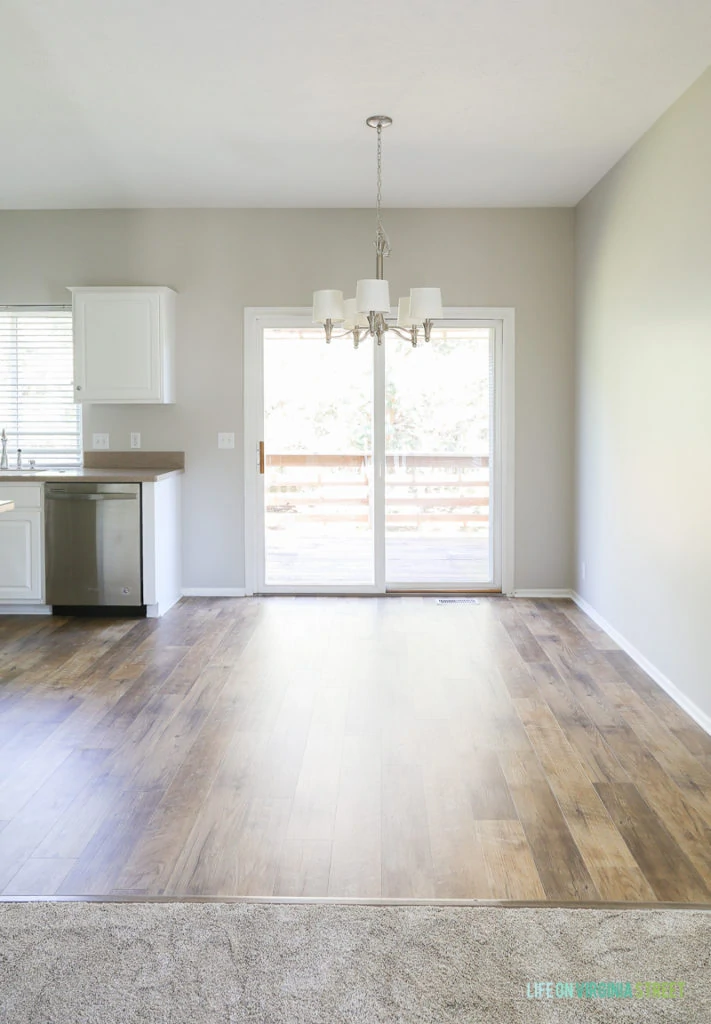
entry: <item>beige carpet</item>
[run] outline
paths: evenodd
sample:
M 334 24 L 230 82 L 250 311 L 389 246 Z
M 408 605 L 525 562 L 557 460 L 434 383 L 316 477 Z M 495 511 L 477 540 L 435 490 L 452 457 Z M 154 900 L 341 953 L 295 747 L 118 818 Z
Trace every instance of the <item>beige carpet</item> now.
M 191 903 L 166 904 L 0 903 L 0 1020 L 18 1024 L 212 1024 L 297 1022 L 301 1024 L 494 1024 L 605 1021 L 626 1022 L 673 1021 L 693 1024 L 711 1020 L 711 912 L 662 910 L 582 910 L 412 906 L 365 906 Z M 567 983 L 623 983 L 684 982 L 682 998 L 527 998 L 527 985 L 537 982 Z

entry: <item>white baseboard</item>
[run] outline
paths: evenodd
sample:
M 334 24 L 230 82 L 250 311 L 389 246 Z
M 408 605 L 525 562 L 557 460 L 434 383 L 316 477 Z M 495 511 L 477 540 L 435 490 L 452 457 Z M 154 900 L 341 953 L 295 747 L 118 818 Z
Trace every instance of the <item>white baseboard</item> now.
M 188 597 L 246 597 L 246 588 L 208 588 L 183 588 L 182 595 Z M 524 589 L 515 591 L 509 596 L 527 598 L 533 598 L 568 599 L 572 597 L 572 591 L 568 589 Z
M 0 616 L 5 615 L 52 615 L 52 606 L 41 604 L 12 604 L 4 605 L 0 604 Z
M 180 600 L 181 594 L 176 599 L 166 603 L 160 604 L 150 604 L 146 605 L 146 618 L 158 618 L 162 617 Z
M 165 615 L 180 599 L 184 593 L 181 591 L 158 603 L 154 604 L 148 604 L 146 607 L 146 618 L 159 618 Z
M 518 598 L 562 599 L 569 599 L 573 596 L 571 590 L 567 589 L 517 589 L 513 591 L 512 597 Z
M 631 657 L 633 661 L 677 703 L 704 731 L 711 735 L 711 717 L 686 696 L 671 680 L 654 665 L 587 602 L 580 595 L 573 591 L 570 596 L 577 606 Z
M 205 588 L 183 588 L 182 595 L 186 597 L 246 597 L 246 592 L 245 588 L 214 588 L 209 587 Z

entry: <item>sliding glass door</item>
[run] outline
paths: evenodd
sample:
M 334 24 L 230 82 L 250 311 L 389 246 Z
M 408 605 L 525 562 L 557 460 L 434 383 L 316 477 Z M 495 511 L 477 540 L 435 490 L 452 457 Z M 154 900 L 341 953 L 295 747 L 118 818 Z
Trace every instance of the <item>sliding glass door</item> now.
M 496 591 L 500 586 L 498 377 L 500 373 L 501 331 L 497 321 L 451 321 L 433 331 L 430 342 L 413 346 L 392 336 L 379 348 L 368 337 L 355 352 L 349 339 L 334 339 L 328 346 L 320 329 L 308 326 L 264 326 L 259 333 L 258 419 L 262 437 L 257 482 L 257 592 L 306 593 L 381 593 L 387 591 Z
M 385 352 L 385 578 L 388 587 L 467 588 L 493 583 L 493 538 L 490 513 L 495 365 L 492 327 L 453 327 L 434 331 L 430 342 L 415 349 L 409 343 L 398 340 L 388 343 Z
M 263 517 L 264 533 L 264 586 L 290 589 L 336 587 L 356 590 L 375 586 L 373 491 L 373 358 L 370 338 L 355 353 L 350 345 L 325 344 L 322 330 L 288 329 L 264 330 L 263 343 L 264 387 Z

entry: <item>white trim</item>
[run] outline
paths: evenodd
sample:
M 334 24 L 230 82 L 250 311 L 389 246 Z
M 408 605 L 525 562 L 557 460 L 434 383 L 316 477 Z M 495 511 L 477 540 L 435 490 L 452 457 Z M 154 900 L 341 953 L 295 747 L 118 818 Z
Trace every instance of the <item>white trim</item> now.
M 500 425 L 499 433 L 501 514 L 500 518 L 501 534 L 501 589 L 505 595 L 513 594 L 515 587 L 515 366 L 515 308 L 488 309 L 489 318 L 500 320 L 502 325 L 502 376 L 499 389 L 499 405 Z
M 146 618 L 159 618 L 164 616 L 170 609 L 176 605 L 183 595 L 182 591 L 179 593 L 174 593 L 166 600 L 162 602 L 153 604 L 146 604 Z
M 33 603 L 35 604 L 10 604 L 6 605 L 0 604 L 0 617 L 7 615 L 51 615 L 53 611 L 52 606 L 44 604 Z
M 258 568 L 259 520 L 257 496 L 258 448 L 261 427 L 259 419 L 263 389 L 260 332 L 264 327 L 290 327 L 300 320 L 306 325 L 313 327 L 311 307 L 244 307 L 243 399 L 244 417 L 244 530 L 245 595 L 254 594 L 258 588 Z M 445 307 L 442 326 L 453 320 L 497 321 L 501 324 L 502 371 L 498 389 L 498 413 L 500 417 L 498 445 L 501 465 L 499 490 L 501 503 L 500 572 L 501 591 L 508 595 L 514 594 L 515 550 L 515 311 L 513 307 Z M 320 587 L 316 592 L 348 593 L 348 588 Z M 361 593 L 381 593 L 374 587 L 361 588 Z M 278 593 L 281 588 L 270 587 L 268 591 Z M 300 592 L 308 593 L 308 588 L 299 588 Z M 394 318 L 397 312 L 394 308 L 391 313 Z
M 420 583 L 396 583 L 388 585 L 385 592 L 386 596 L 405 596 L 409 594 L 427 596 L 496 596 L 502 596 L 501 588 L 492 583 L 484 584 L 474 583 L 470 585 Z
M 374 584 L 374 590 L 382 594 L 386 589 L 386 501 L 385 416 L 375 415 L 378 408 L 385 410 L 386 406 L 385 379 L 386 374 L 385 345 L 373 344 L 372 387 L 372 457 L 371 462 L 373 474 L 372 491 L 372 521 Z
M 711 717 L 693 702 L 663 673 L 606 620 L 584 599 L 577 592 L 573 591 L 570 596 L 577 606 L 629 655 L 644 672 L 655 682 L 707 733 L 711 736 Z
M 182 596 L 187 597 L 246 597 L 246 588 L 226 588 L 204 587 L 196 588 L 182 588 Z
M 517 598 L 564 599 L 570 599 L 574 596 L 570 589 L 557 589 L 516 589 L 511 596 Z
M 146 607 L 157 607 L 156 580 L 156 538 L 157 528 L 155 510 L 155 484 L 151 482 L 146 482 L 141 485 L 140 490 L 142 577 L 142 600 Z

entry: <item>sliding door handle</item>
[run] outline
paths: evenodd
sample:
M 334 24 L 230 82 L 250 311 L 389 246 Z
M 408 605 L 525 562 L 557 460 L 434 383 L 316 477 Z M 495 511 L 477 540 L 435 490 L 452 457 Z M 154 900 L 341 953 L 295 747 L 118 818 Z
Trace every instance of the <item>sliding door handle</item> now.
M 264 441 L 260 441 L 258 446 L 259 452 L 259 471 L 260 475 L 264 475 L 265 469 L 265 450 Z

